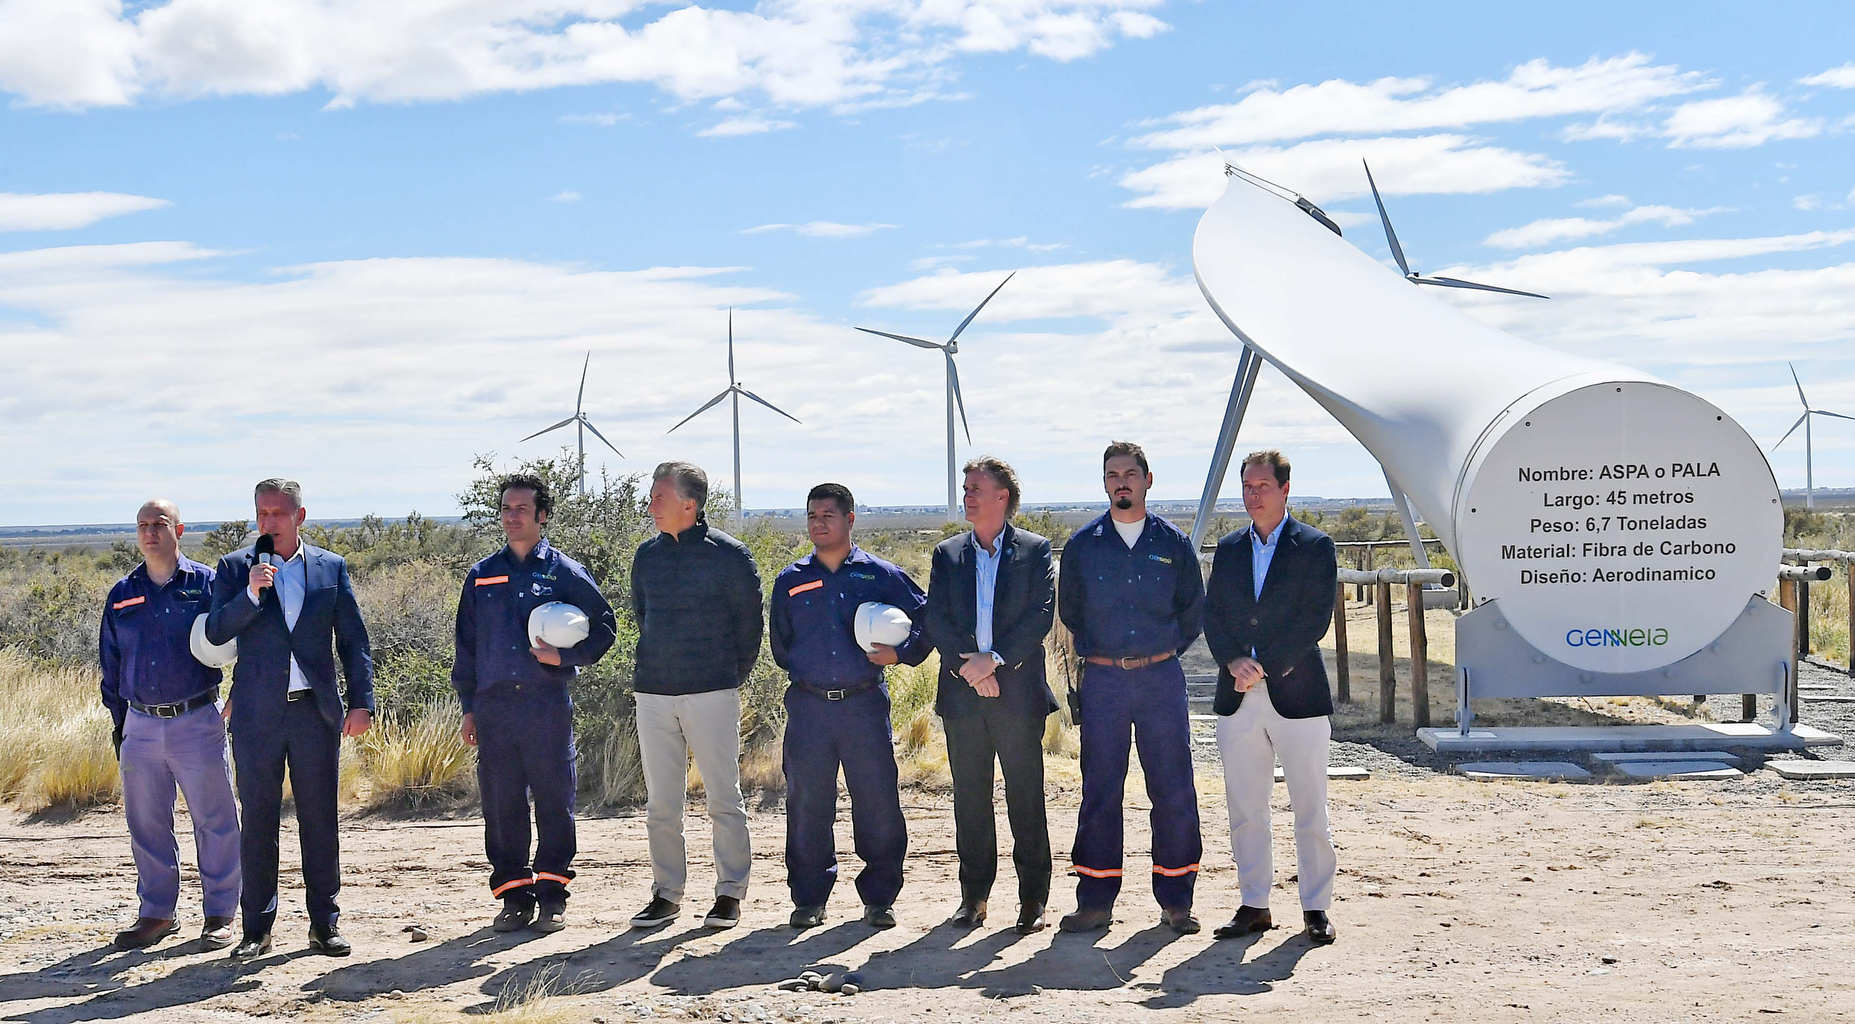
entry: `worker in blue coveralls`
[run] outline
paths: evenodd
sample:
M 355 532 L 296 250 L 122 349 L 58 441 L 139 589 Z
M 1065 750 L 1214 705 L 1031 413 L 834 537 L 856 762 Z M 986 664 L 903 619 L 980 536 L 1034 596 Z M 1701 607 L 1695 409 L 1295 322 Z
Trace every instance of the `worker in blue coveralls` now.
M 1186 684 L 1179 657 L 1201 633 L 1205 589 L 1198 561 L 1187 536 L 1166 520 L 1145 510 L 1145 497 L 1154 481 L 1142 448 L 1130 442 L 1115 441 L 1104 452 L 1104 485 L 1111 509 L 1073 534 L 1062 551 L 1058 588 L 1058 613 L 1084 662 L 1079 687 L 1083 792 L 1071 864 L 1078 877 L 1078 910 L 1059 921 L 1062 931 L 1083 932 L 1108 928 L 1123 876 L 1123 799 L 1131 739 L 1137 746 L 1151 804 L 1153 892 L 1162 910 L 1161 923 L 1180 934 L 1195 934 L 1200 927 L 1190 908 L 1202 849 L 1191 757 Z
M 900 803 L 884 665 L 920 665 L 932 648 L 923 635 L 926 599 L 923 590 L 900 568 L 853 545 L 854 502 L 851 492 L 841 484 L 825 483 L 812 488 L 807 497 L 807 529 L 815 552 L 784 569 L 774 581 L 769 617 L 771 649 L 775 662 L 791 676 L 784 700 L 788 715 L 783 751 L 788 808 L 786 854 L 789 886 L 795 907 L 789 922 L 795 930 L 819 926 L 838 871 L 833 831 L 840 764 L 850 796 L 855 850 L 864 865 L 855 882 L 864 909 L 863 923 L 879 929 L 895 927 L 893 904 L 902 886 L 907 837 Z M 899 607 L 913 623 L 906 640 L 895 646 L 876 644 L 867 655 L 853 634 L 857 609 L 867 601 Z
M 616 616 L 583 565 L 554 549 L 542 534 L 554 506 L 547 483 L 538 476 L 517 473 L 499 481 L 499 514 L 507 545 L 470 568 L 464 581 L 456 618 L 456 657 L 451 677 L 463 710 L 462 741 L 476 747 L 491 894 L 504 902 L 491 927 L 501 933 L 529 927 L 545 933 L 561 930 L 576 847 L 574 808 L 577 779 L 570 684 L 580 668 L 597 662 L 616 641 Z M 574 605 L 587 615 L 589 636 L 564 650 L 528 635 L 530 612 L 549 601 Z M 538 840 L 530 860 L 530 794 Z

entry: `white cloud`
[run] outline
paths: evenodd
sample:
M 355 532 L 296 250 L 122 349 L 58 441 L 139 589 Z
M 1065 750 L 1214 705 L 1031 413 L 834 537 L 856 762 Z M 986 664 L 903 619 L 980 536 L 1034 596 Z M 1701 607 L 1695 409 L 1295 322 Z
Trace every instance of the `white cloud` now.
M 1776 140 L 1814 137 L 1824 130 L 1820 118 L 1788 118 L 1783 104 L 1756 85 L 1737 96 L 1684 103 L 1671 112 L 1662 126 L 1671 148 L 1749 148 Z
M 807 237 L 837 239 L 863 237 L 879 231 L 894 229 L 897 225 L 885 223 L 852 224 L 827 221 L 812 221 L 804 223 L 770 223 L 743 229 L 741 234 L 759 234 L 779 232 L 791 232 Z
M 956 243 L 954 247 L 962 249 L 993 248 L 1015 248 L 1036 253 L 1050 252 L 1067 248 L 1067 243 L 1032 243 L 1027 236 L 1016 236 L 1011 238 L 993 239 L 979 239 Z
M 1800 84 L 1811 86 L 1824 86 L 1838 88 L 1855 89 L 1855 63 L 1848 63 L 1798 80 Z
M 1633 226 L 1651 224 L 1672 227 L 1690 225 L 1697 218 L 1724 211 L 1723 207 L 1700 209 L 1683 209 L 1661 205 L 1645 205 L 1631 208 L 1615 217 L 1602 220 L 1582 217 L 1542 219 L 1518 227 L 1496 231 L 1485 238 L 1482 244 L 1503 248 L 1532 248 L 1553 243 L 1602 235 Z
M 1321 205 L 1370 194 L 1360 159 L 1369 160 L 1382 194 L 1478 194 L 1520 187 L 1546 187 L 1565 183 L 1571 176 L 1561 164 L 1547 157 L 1503 148 L 1458 135 L 1428 136 L 1317 140 L 1280 148 L 1264 147 L 1233 152 L 1229 156 L 1243 168 L 1294 189 Z M 1214 154 L 1183 155 L 1121 177 L 1119 184 L 1138 194 L 1125 206 L 1170 209 L 1206 208 L 1226 187 L 1222 159 Z
M 568 190 L 559 192 L 550 197 L 550 201 L 555 203 L 568 204 L 576 203 L 580 201 L 582 196 L 579 192 Z
M 1577 201 L 1574 205 L 1580 207 L 1593 208 L 1618 207 L 1631 205 L 1628 196 L 1617 194 L 1608 194 Z
M 0 231 L 34 231 L 67 230 L 86 227 L 106 218 L 170 206 L 167 200 L 130 194 L 101 192 L 32 194 L 0 193 Z
M 1534 118 L 1633 110 L 1652 102 L 1705 87 L 1703 75 L 1653 63 L 1643 54 L 1632 53 L 1619 57 L 1590 60 L 1576 67 L 1558 67 L 1540 58 L 1517 66 L 1505 80 L 1437 88 L 1428 78 L 1383 78 L 1365 84 L 1338 79 L 1281 90 L 1271 84 L 1259 84 L 1235 103 L 1202 107 L 1161 118 L 1156 123 L 1170 126 L 1138 138 L 1134 144 L 1151 148 L 1183 150 L 1290 140 L 1325 135 L 1451 129 Z
M 1161 0 L 760 0 L 745 11 L 629 0 L 427 0 L 414 4 L 380 4 L 365 0 L 269 0 L 263 4 L 210 0 L 159 0 L 127 7 L 119 0 L 0 0 L 0 87 L 30 105 L 77 108 L 163 99 L 326 91 L 337 108 L 361 103 L 447 100 L 485 93 L 613 83 L 648 84 L 686 102 L 749 96 L 786 109 L 884 102 L 931 94 L 960 52 L 1023 52 L 1061 61 L 1091 56 L 1122 38 L 1148 38 L 1165 27 L 1148 13 Z
M 795 122 L 752 116 L 727 119 L 696 133 L 699 137 L 734 137 L 761 134 L 791 129 L 797 126 Z
M 612 127 L 621 122 L 633 120 L 633 115 L 627 112 L 598 112 L 594 113 L 578 113 L 561 115 L 558 120 L 565 124 L 583 124 L 604 127 Z
M 1601 116 L 1594 121 L 1569 124 L 1561 130 L 1560 137 L 1567 142 L 1588 141 L 1612 141 L 1625 142 L 1656 134 L 1657 128 L 1652 124 L 1638 120 Z

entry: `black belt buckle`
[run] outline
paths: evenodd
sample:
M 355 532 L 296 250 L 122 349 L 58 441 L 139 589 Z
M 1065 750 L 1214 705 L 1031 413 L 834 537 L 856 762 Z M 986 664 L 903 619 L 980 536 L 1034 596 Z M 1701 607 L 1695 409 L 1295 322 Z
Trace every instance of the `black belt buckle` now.
M 289 691 L 286 695 L 286 702 L 295 702 L 310 699 L 313 694 L 313 690 L 309 689 L 303 689 L 301 690 Z
M 154 717 L 165 719 L 175 718 L 182 714 L 186 706 L 186 702 L 154 706 L 149 709 Z
M 849 695 L 849 691 L 842 689 L 823 690 L 823 696 L 830 701 L 842 701 Z

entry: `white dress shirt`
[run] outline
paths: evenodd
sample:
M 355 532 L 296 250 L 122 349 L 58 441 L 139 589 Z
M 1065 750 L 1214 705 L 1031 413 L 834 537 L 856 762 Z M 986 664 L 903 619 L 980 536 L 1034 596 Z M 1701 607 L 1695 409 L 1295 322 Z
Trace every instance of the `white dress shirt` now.
M 299 541 L 296 551 L 290 558 L 276 563 L 278 570 L 272 583 L 282 605 L 287 629 L 293 631 L 301 612 L 307 589 L 305 546 Z M 290 659 L 290 676 L 288 692 L 298 692 L 312 688 L 293 653 Z M 247 596 L 255 604 L 261 604 L 260 598 L 253 596 L 247 587 Z

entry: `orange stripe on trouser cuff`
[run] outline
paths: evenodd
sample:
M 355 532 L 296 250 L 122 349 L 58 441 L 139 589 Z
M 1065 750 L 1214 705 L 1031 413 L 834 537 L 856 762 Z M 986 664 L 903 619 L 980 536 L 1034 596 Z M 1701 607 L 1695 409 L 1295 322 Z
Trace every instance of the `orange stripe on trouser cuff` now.
M 545 872 L 537 872 L 536 877 L 536 881 L 551 881 L 556 882 L 563 886 L 569 885 L 571 880 L 570 878 L 557 874 Z
M 1073 870 L 1079 874 L 1095 878 L 1115 878 L 1122 877 L 1123 873 L 1122 869 L 1099 869 L 1086 867 L 1079 865 L 1073 865 Z
M 1183 867 L 1175 868 L 1168 868 L 1155 865 L 1152 869 L 1153 873 L 1169 877 L 1179 877 L 1187 874 L 1199 872 L 1200 864 L 1195 863 Z
M 498 897 L 502 895 L 507 891 L 516 887 L 527 886 L 534 884 L 534 879 L 514 879 L 492 889 L 492 897 Z

